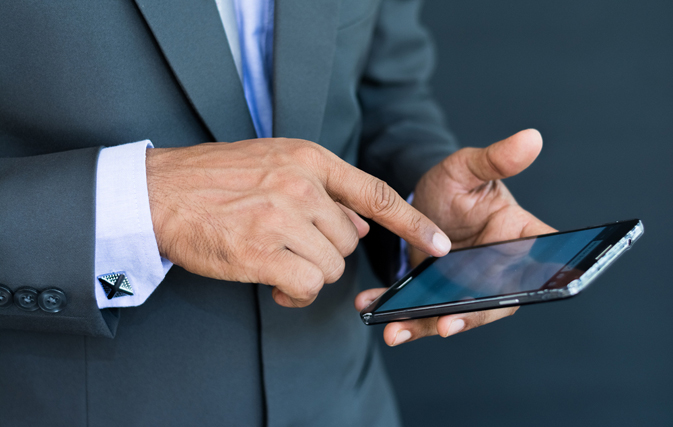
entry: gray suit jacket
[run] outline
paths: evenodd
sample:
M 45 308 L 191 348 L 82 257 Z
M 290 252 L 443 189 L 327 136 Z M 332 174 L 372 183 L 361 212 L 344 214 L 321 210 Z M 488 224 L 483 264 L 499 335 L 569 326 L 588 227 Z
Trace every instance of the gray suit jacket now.
M 256 136 L 214 0 L 150 0 L 78 1 L 4 0 L 0 8 L 0 283 L 14 291 L 22 287 L 63 289 L 69 301 L 65 310 L 55 314 L 23 311 L 13 305 L 0 308 L 0 426 L 48 425 L 53 426 L 243 425 L 298 426 L 395 425 L 396 408 L 370 330 L 362 324 L 351 304 L 358 290 L 378 285 L 361 249 L 348 259 L 346 272 L 340 282 L 326 286 L 314 304 L 304 309 L 287 309 L 274 304 L 267 286 L 223 282 L 195 276 L 176 266 L 146 303 L 134 309 L 98 310 L 94 294 L 95 171 L 99 147 L 150 138 L 157 147 L 185 146 L 208 141 L 235 141 Z M 455 149 L 426 87 L 433 55 L 426 35 L 416 22 L 418 0 L 276 0 L 274 83 L 274 135 L 316 141 L 344 159 L 386 180 L 405 197 L 425 171 Z M 384 275 L 392 270 L 386 236 L 375 229 L 368 241 L 373 266 Z

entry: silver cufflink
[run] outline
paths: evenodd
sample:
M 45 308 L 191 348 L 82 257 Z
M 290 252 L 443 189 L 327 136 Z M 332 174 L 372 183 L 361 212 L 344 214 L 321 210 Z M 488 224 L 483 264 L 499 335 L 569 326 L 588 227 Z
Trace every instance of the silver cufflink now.
M 116 272 L 98 276 L 98 279 L 101 284 L 106 294 L 108 299 L 112 299 L 112 298 L 134 294 L 133 290 L 127 277 L 125 272 Z

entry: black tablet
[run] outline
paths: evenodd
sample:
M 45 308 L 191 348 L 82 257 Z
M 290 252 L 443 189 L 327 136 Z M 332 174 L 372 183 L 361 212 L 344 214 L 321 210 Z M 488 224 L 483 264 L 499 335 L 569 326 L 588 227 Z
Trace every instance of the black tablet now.
M 455 250 L 440 258 L 429 257 L 360 312 L 363 322 L 368 325 L 409 319 L 483 310 L 565 299 L 578 294 L 630 247 L 645 232 L 641 220 L 634 219 L 584 229 L 560 232 Z

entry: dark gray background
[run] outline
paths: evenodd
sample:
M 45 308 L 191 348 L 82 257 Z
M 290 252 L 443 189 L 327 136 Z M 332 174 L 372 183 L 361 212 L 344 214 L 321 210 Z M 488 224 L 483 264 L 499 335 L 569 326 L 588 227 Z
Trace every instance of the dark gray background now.
M 434 85 L 450 125 L 463 145 L 484 146 L 531 126 L 542 132 L 545 144 L 539 159 L 521 175 L 505 181 L 522 205 L 553 226 L 562 230 L 637 217 L 644 221 L 646 233 L 633 249 L 582 295 L 573 300 L 523 308 L 511 318 L 448 339 L 430 338 L 384 351 L 407 426 L 453 425 L 460 426 L 572 426 L 673 426 L 673 290 L 671 286 L 673 149 L 673 1 L 578 0 L 557 2 L 533 0 L 482 0 L 458 1 L 436 0 L 427 2 L 422 16 L 437 41 L 438 61 Z

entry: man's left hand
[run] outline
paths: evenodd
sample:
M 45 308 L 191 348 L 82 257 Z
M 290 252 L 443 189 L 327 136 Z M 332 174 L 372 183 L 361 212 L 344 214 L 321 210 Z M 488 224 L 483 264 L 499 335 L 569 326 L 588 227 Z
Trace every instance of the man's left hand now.
M 519 173 L 528 167 L 538 155 L 542 147 L 542 139 L 538 131 L 529 128 L 484 149 L 464 148 L 449 156 L 425 174 L 416 186 L 413 205 L 438 225 L 451 238 L 453 249 L 547 233 L 556 231 L 519 206 L 501 180 Z M 438 335 L 445 337 L 483 325 L 513 314 L 519 307 L 514 307 L 389 323 L 384 330 L 384 340 L 388 345 L 393 346 L 427 336 Z M 356 296 L 355 307 L 360 311 L 387 289 L 378 288 L 365 291 Z M 412 266 L 417 265 L 428 255 L 412 247 L 409 253 Z

